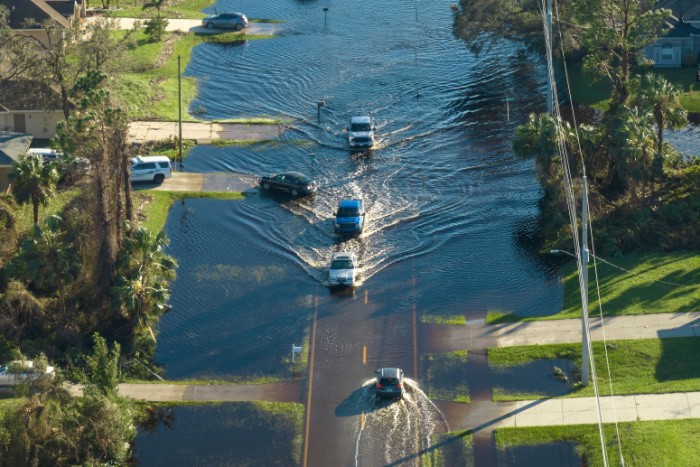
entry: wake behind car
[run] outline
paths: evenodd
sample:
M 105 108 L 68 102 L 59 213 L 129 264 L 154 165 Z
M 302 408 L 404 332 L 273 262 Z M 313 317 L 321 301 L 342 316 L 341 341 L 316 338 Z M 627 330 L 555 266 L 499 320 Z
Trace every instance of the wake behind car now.
M 358 235 L 362 233 L 365 214 L 364 208 L 362 200 L 352 199 L 340 200 L 336 214 L 334 229 L 336 233 L 343 235 Z
M 358 268 L 358 262 L 354 253 L 350 252 L 336 252 L 332 254 L 328 272 L 328 281 L 331 286 L 346 286 L 350 287 L 354 286 L 356 281 Z
M 131 159 L 131 182 L 152 182 L 160 184 L 166 179 L 172 178 L 172 167 L 170 159 L 166 156 L 137 156 Z
M 386 398 L 403 398 L 405 393 L 404 382 L 404 371 L 398 368 L 380 368 L 375 373 L 376 377 L 375 388 L 377 397 Z
M 259 184 L 262 189 L 266 191 L 273 190 L 286 192 L 294 196 L 305 196 L 312 195 L 318 190 L 315 182 L 304 174 L 297 172 L 287 172 L 268 176 L 264 176 L 259 180 Z
M 240 31 L 248 26 L 248 18 L 242 13 L 232 12 L 230 13 L 224 13 L 208 16 L 202 19 L 202 25 L 208 29 L 221 28 L 231 28 L 236 31 Z
M 351 149 L 371 149 L 375 142 L 375 137 L 374 133 L 376 129 L 371 117 L 367 116 L 355 116 L 351 118 L 350 125 L 348 128 L 348 147 Z

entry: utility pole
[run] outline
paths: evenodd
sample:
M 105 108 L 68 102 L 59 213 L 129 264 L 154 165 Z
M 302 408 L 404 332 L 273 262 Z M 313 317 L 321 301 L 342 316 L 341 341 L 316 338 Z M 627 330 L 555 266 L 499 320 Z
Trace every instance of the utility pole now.
M 548 67 L 547 76 L 547 112 L 551 115 L 553 112 L 553 85 L 552 81 L 553 77 L 549 68 L 551 65 L 553 73 L 552 48 L 553 44 L 552 35 L 552 5 L 551 0 L 547 0 L 546 5 L 546 21 L 547 25 L 546 50 Z
M 181 87 L 181 57 L 182 56 L 178 55 L 178 161 L 179 167 L 182 171 L 183 162 L 182 164 L 182 110 Z
M 582 356 L 581 379 L 583 386 L 588 386 L 590 377 L 589 375 L 590 367 L 588 316 L 588 269 L 589 255 L 587 235 L 587 212 L 588 208 L 587 195 L 587 178 L 584 174 L 582 178 L 582 189 L 581 242 L 581 250 L 580 255 L 582 266 L 582 286 L 581 290 L 582 306 Z

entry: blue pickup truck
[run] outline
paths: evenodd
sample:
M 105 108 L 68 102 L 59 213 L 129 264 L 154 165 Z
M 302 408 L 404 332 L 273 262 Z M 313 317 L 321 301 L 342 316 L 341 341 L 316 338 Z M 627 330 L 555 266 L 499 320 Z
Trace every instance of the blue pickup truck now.
M 358 235 L 362 233 L 364 222 L 365 213 L 362 200 L 351 199 L 347 200 L 342 200 L 339 202 L 335 220 L 335 232 L 339 234 L 350 235 Z

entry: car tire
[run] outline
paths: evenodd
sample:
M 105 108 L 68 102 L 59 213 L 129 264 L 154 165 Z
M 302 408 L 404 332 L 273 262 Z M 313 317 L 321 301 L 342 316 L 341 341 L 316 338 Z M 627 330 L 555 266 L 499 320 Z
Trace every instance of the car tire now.
M 270 184 L 266 182 L 262 185 L 262 186 L 264 190 L 269 190 L 270 188 Z
M 239 23 L 235 25 L 234 30 L 236 31 L 240 31 L 245 27 L 241 24 Z
M 214 24 L 210 22 L 206 23 L 206 29 L 209 29 L 210 30 L 214 28 Z
M 299 194 L 297 189 L 292 189 L 291 191 L 291 195 L 293 196 L 297 196 Z
M 154 182 L 157 184 L 162 184 L 165 178 L 166 177 L 162 174 L 156 174 L 154 178 Z

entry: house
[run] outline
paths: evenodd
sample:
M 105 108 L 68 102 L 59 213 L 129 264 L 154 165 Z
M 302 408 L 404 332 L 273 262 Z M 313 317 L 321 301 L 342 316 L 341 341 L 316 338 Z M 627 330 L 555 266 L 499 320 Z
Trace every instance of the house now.
M 31 81 L 22 81 L 8 80 L 0 82 L 0 130 L 22 133 L 28 133 L 34 137 L 46 139 L 55 136 L 57 123 L 65 118 L 62 108 L 62 102 L 58 94 L 47 89 Z
M 5 6 L 9 11 L 9 23 L 11 29 L 24 30 L 40 29 L 40 24 L 49 19 L 54 21 L 66 28 L 70 26 L 71 21 L 79 21 L 86 16 L 86 0 L 0 0 L 0 4 Z
M 695 65 L 700 61 L 700 5 L 697 0 L 660 0 L 655 4 L 656 8 L 667 8 L 672 10 L 672 16 L 666 21 L 671 30 L 665 35 L 657 40 L 653 45 L 646 47 L 645 52 L 646 57 L 654 62 L 654 67 L 676 67 Z
M 0 131 L 0 192 L 5 193 L 10 185 L 9 176 L 12 166 L 16 162 L 26 153 L 30 146 L 32 139 L 31 135 L 4 131 Z

